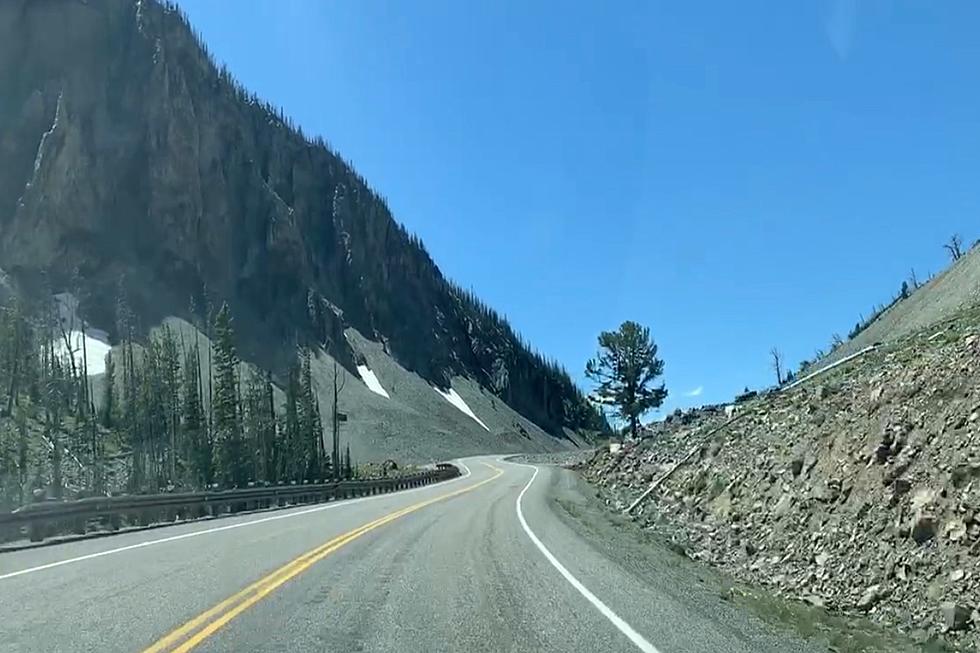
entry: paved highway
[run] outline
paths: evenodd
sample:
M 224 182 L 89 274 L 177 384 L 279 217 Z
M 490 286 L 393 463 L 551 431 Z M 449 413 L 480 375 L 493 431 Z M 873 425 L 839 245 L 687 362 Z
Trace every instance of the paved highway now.
M 822 650 L 772 630 L 706 590 L 692 572 L 659 555 L 651 557 L 583 517 L 590 502 L 574 473 L 546 466 L 527 466 L 487 457 L 462 460 L 463 478 L 400 493 L 182 525 L 0 554 L 0 650 L 9 651 L 427 651 L 632 651 L 672 653 Z

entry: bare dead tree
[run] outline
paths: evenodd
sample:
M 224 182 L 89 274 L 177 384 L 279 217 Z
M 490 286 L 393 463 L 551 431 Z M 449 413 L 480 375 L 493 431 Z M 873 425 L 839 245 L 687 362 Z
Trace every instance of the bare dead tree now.
M 962 238 L 957 234 L 953 234 L 950 238 L 949 242 L 944 245 L 945 248 L 954 262 L 958 260 L 962 257 Z
M 773 347 L 770 352 L 772 359 L 772 365 L 777 377 L 777 384 L 780 385 L 783 383 L 783 359 L 782 355 L 776 347 Z
M 332 417 L 332 458 L 331 460 L 332 470 L 335 480 L 340 480 L 341 476 L 340 461 L 340 449 L 339 428 L 341 419 L 339 409 L 339 398 L 346 384 L 346 372 L 340 369 L 335 359 L 333 365 L 333 394 Z
M 915 270 L 912 267 L 908 281 L 910 286 L 912 290 L 917 290 L 920 286 Z
M 62 338 L 67 356 L 69 365 L 70 383 L 74 386 L 77 376 L 75 357 L 77 350 L 72 344 L 71 337 L 75 330 L 75 325 L 74 321 L 77 304 L 73 306 L 69 305 L 67 325 L 65 320 L 59 317 L 56 322 Z
M 24 326 L 21 322 L 25 319 L 20 310 L 20 301 L 15 297 L 11 307 L 0 307 L 0 311 L 6 313 L 11 327 L 10 332 L 11 340 L 9 344 L 11 348 L 11 367 L 9 375 L 9 383 L 5 410 L 0 408 L 0 416 L 13 416 L 13 406 L 17 403 L 18 388 L 17 384 L 21 374 L 20 363 L 23 356 L 21 348 L 24 337 Z

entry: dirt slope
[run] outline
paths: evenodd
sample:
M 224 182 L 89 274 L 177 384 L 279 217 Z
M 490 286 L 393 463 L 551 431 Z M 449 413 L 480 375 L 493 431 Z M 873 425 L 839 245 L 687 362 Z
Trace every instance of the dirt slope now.
M 960 312 L 980 303 L 980 247 L 973 247 L 963 257 L 905 299 L 897 303 L 886 311 L 854 338 L 835 350 L 824 359 L 822 366 L 844 357 L 876 342 L 890 342 L 953 317 Z

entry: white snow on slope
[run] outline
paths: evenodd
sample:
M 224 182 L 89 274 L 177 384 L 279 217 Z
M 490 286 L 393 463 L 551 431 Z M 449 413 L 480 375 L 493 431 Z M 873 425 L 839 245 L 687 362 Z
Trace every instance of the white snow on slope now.
M 459 394 L 455 390 L 451 388 L 446 392 L 438 388 L 433 388 L 450 403 L 462 412 L 480 424 L 485 430 L 490 431 L 489 427 L 481 420 L 474 413 Z
M 58 312 L 59 329 L 55 330 L 54 347 L 56 354 L 67 359 L 69 348 L 74 359 L 76 368 L 80 373 L 83 363 L 83 359 L 87 359 L 88 377 L 105 373 L 105 356 L 110 350 L 108 334 L 83 321 L 78 312 L 79 302 L 70 292 L 52 295 Z M 64 333 L 67 333 L 69 343 L 66 347 Z M 83 356 L 83 340 L 85 345 L 85 356 Z M 84 338 L 81 332 L 84 325 Z
M 390 398 L 389 394 L 384 388 L 373 371 L 365 365 L 358 365 L 357 370 L 361 378 L 370 391 L 386 398 Z
M 84 337 L 81 331 L 69 331 L 68 336 L 72 357 L 74 357 L 76 369 L 80 372 L 83 364 L 83 360 L 87 360 L 87 368 L 88 376 L 100 375 L 105 373 L 105 358 L 111 349 L 108 343 L 94 337 L 91 333 L 86 333 Z M 58 338 L 55 342 L 54 348 L 57 356 L 67 356 L 68 352 L 64 338 Z M 85 346 L 85 356 L 83 356 L 83 341 Z

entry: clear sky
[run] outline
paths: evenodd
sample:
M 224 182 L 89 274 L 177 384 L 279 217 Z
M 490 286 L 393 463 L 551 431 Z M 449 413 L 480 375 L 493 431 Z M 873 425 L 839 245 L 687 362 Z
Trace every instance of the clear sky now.
M 580 382 L 598 332 L 629 318 L 650 326 L 666 364 L 667 408 L 728 400 L 743 387 L 771 383 L 768 350 L 776 344 L 794 364 L 849 330 L 861 314 L 894 295 L 913 267 L 921 280 L 946 265 L 942 244 L 956 231 L 969 243 L 980 236 L 980 3 L 915 1 L 725 2 L 543 2 L 523 0 L 460 1 L 180 0 L 210 49 L 249 88 L 283 108 L 307 133 L 322 134 L 388 201 L 397 219 L 422 237 L 442 271 L 498 308 L 540 350 L 559 359 Z

